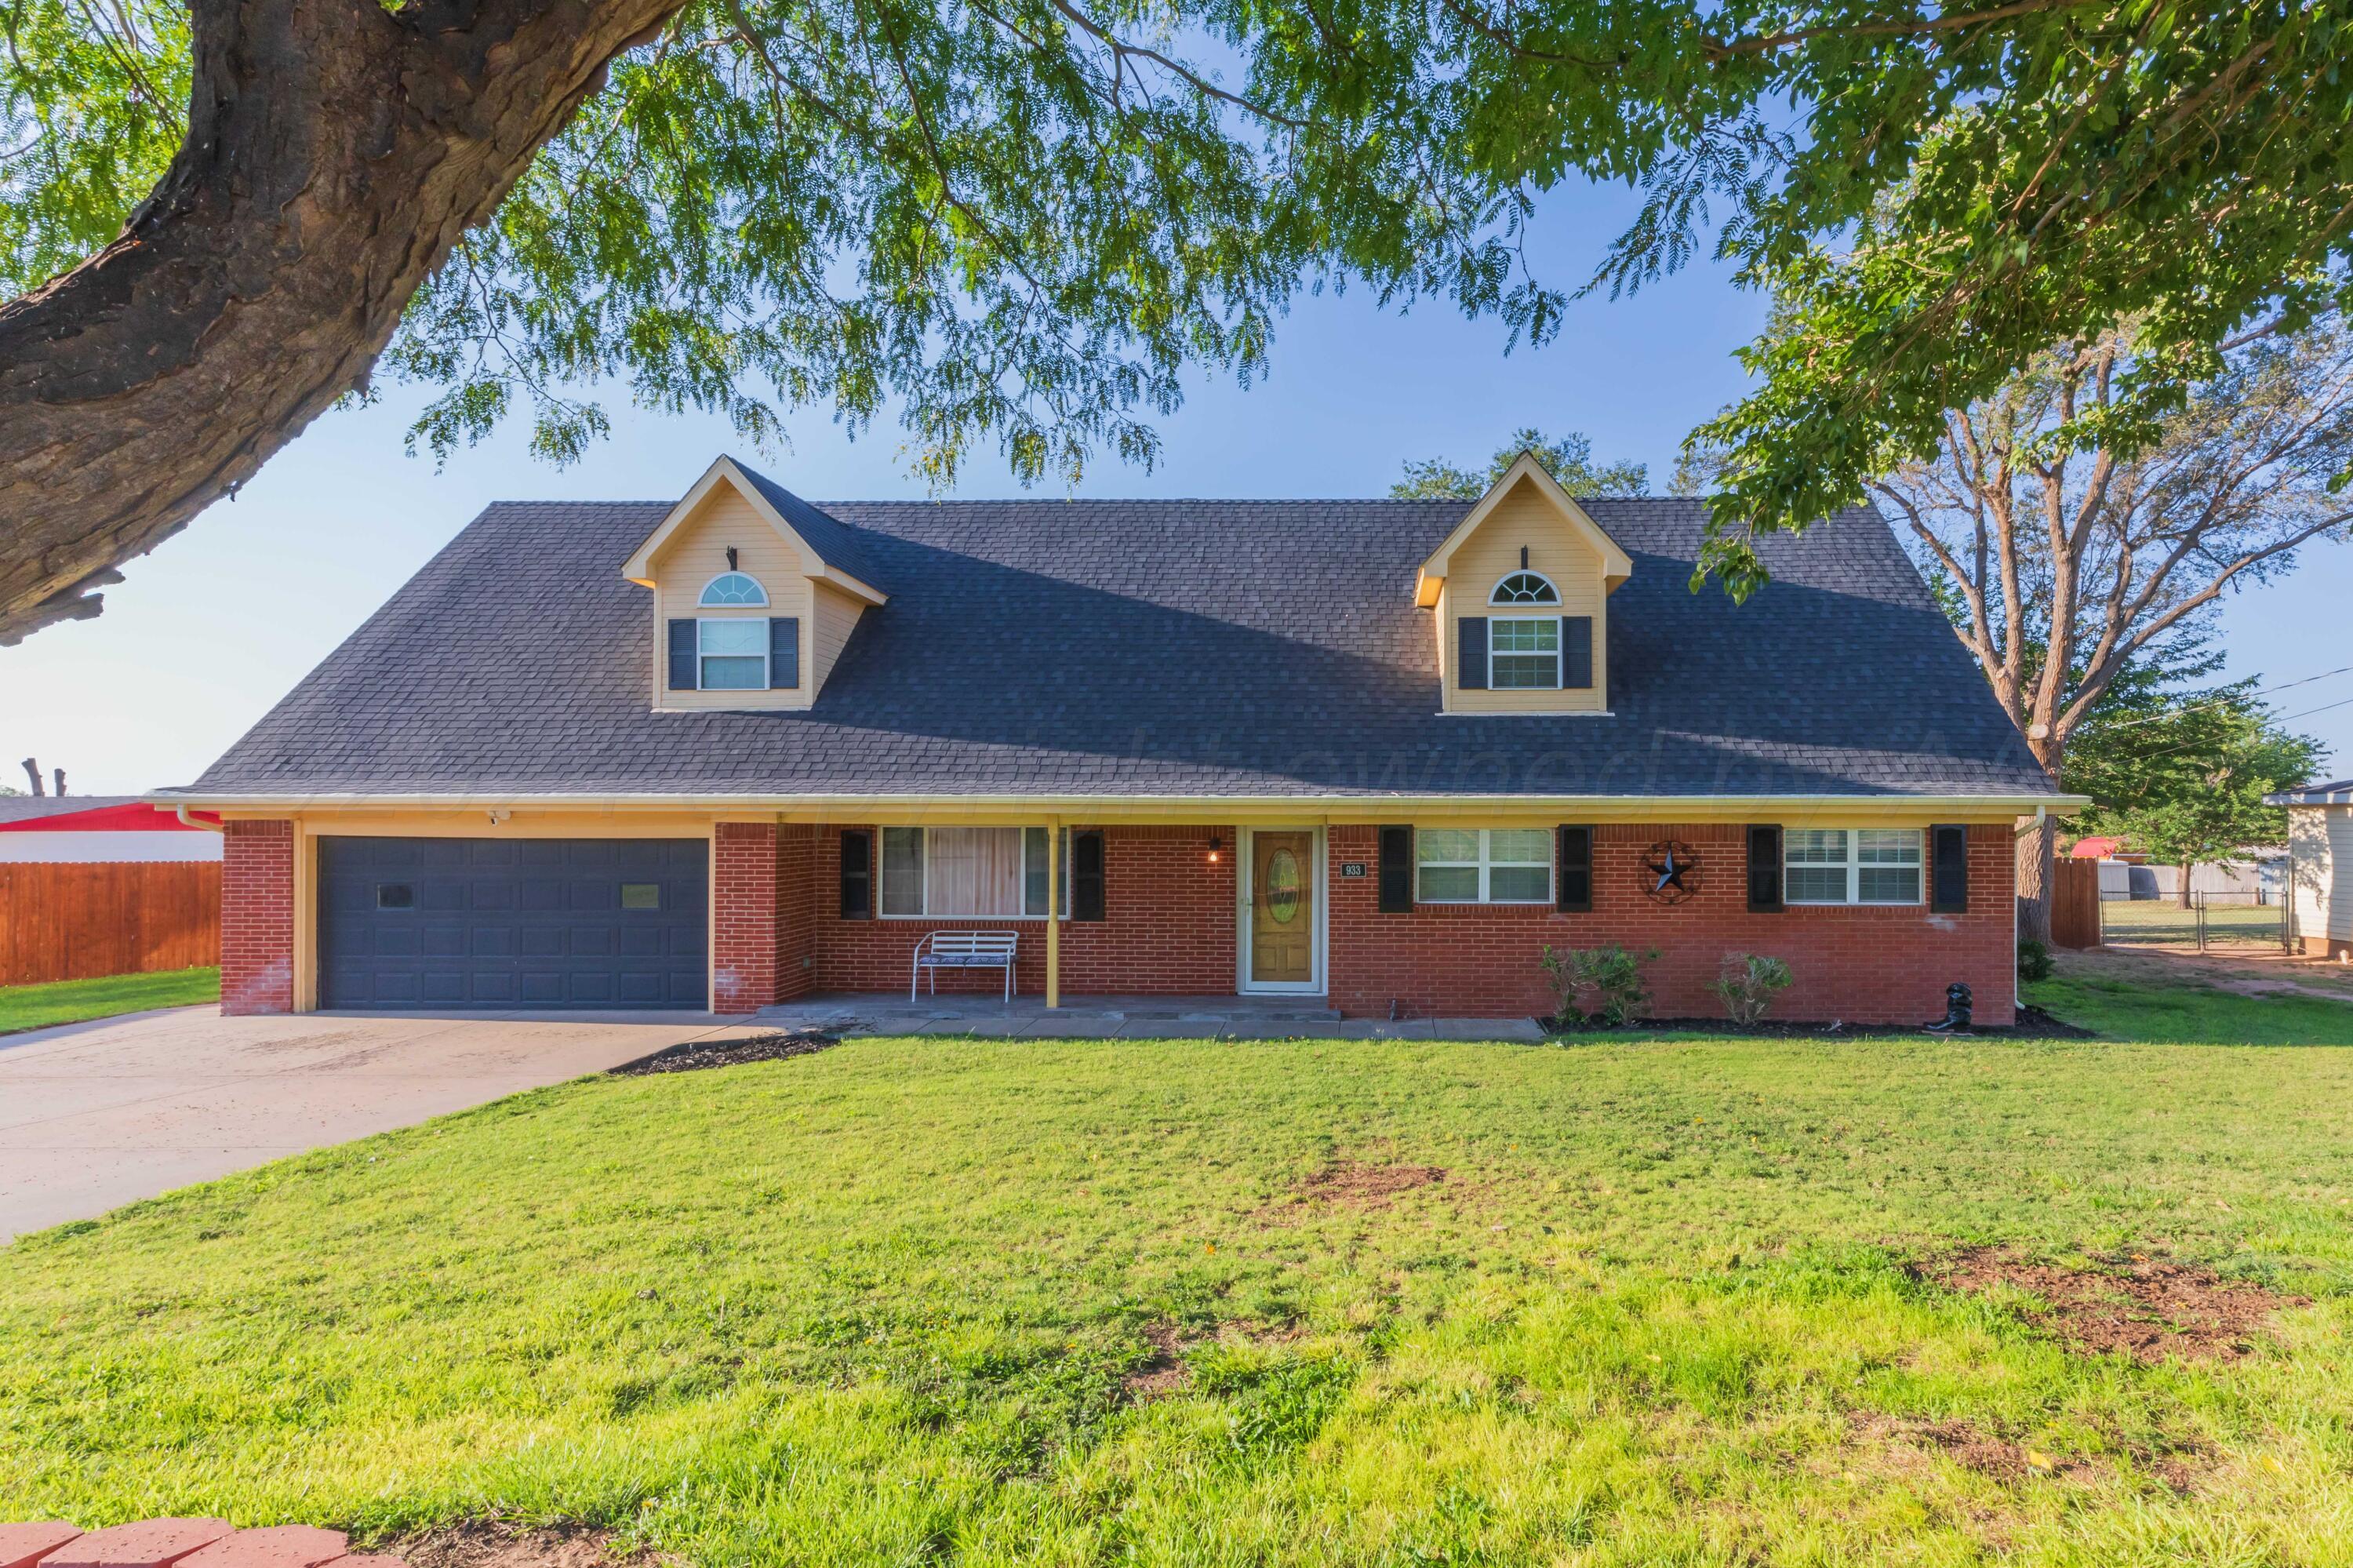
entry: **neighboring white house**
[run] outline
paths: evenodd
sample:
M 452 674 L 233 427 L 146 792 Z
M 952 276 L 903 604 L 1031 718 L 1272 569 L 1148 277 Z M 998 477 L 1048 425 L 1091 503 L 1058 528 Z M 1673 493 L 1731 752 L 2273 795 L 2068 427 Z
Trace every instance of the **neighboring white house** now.
M 2293 928 L 2306 954 L 2353 959 L 2353 779 L 2265 796 L 2265 804 L 2288 808 L 2290 871 L 2295 891 L 2292 907 Z
M 66 796 L 0 797 L 0 863 L 218 861 L 223 858 L 223 839 L 216 825 L 193 825 L 182 821 L 175 811 L 156 808 L 134 797 Z

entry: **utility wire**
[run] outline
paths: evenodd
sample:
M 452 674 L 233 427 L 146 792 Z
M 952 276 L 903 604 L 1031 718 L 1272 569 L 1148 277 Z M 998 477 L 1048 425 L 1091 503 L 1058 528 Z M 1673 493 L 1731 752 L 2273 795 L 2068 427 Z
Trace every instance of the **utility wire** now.
M 2113 730 L 2167 720 L 2206 708 L 2263 696 L 2353 671 L 2353 664 L 2250 693 L 2215 698 L 2159 713 L 2109 722 L 2103 725 L 2102 728 Z M 2326 711 L 2315 709 L 2308 712 Z
M 2353 705 L 2353 698 L 2347 698 L 2309 709 L 2271 719 L 2271 723 L 2283 724 L 2309 715 Z M 2199 746 L 2200 742 L 2191 741 L 2140 753 L 2143 758 L 2168 756 Z

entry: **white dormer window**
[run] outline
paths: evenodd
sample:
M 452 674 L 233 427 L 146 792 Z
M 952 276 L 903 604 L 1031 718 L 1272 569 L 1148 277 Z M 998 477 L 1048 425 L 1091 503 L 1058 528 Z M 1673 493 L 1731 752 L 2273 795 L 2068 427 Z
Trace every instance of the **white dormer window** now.
M 1504 577 L 1493 588 L 1489 603 L 1497 606 L 1527 605 L 1558 605 L 1561 601 L 1557 589 L 1549 578 L 1536 572 L 1522 570 Z
M 1489 623 L 1490 663 L 1489 687 L 1499 690 L 1557 689 L 1563 684 L 1560 660 L 1561 620 L 1556 616 L 1493 617 Z
M 744 572 L 730 570 L 712 578 L 702 589 L 698 603 L 702 608 L 726 608 L 765 607 L 769 601 L 764 588 L 757 579 Z

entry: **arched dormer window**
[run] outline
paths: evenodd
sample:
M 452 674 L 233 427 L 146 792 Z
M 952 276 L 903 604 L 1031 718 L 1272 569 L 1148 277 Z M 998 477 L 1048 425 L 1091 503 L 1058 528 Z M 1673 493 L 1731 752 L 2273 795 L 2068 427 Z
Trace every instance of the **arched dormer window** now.
M 755 578 L 741 571 L 729 570 L 712 578 L 702 589 L 698 601 L 700 608 L 716 608 L 765 607 L 769 601 L 764 588 Z
M 1544 575 L 1522 569 L 1508 575 L 1494 587 L 1489 603 L 1499 606 L 1525 605 L 1558 605 L 1560 597 L 1554 584 Z

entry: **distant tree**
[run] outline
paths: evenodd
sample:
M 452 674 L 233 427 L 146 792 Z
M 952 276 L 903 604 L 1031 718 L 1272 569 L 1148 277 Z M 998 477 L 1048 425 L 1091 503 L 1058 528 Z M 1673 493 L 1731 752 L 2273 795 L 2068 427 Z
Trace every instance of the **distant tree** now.
M 2353 499 L 2331 482 L 2353 462 L 2353 336 L 2333 313 L 2304 330 L 2263 332 L 2225 348 L 2218 373 L 2197 386 L 2183 408 L 2139 429 L 2123 395 L 2142 364 L 2132 338 L 2121 333 L 2050 350 L 1989 397 L 1948 413 L 1945 440 L 1933 460 L 1902 465 L 1870 486 L 1908 532 L 1928 577 L 1951 611 L 1962 642 L 2052 778 L 2064 778 L 2071 741 L 2125 672 L 2155 659 L 2233 589 L 2287 571 L 2306 542 L 2353 537 Z M 2057 825 L 2046 820 L 2021 842 L 2019 881 L 2023 934 L 2048 939 L 2048 887 Z
M 1669 480 L 1667 493 L 1670 496 L 1693 499 L 1705 498 L 1715 490 L 1723 471 L 1725 453 L 1719 446 L 1694 439 L 1682 449 Z
M 1567 493 L 1575 497 L 1631 497 L 1648 494 L 1647 464 L 1621 461 L 1597 466 L 1592 461 L 1590 439 L 1573 430 L 1556 440 L 1534 427 L 1520 429 L 1493 455 L 1482 475 L 1440 459 L 1406 461 L 1404 479 L 1390 489 L 1392 499 L 1477 499 L 1494 484 L 1524 451 L 1533 453 Z
M 2111 685 L 2105 698 L 2075 732 L 2062 775 L 2063 788 L 2093 798 L 2081 823 L 2086 832 L 2113 836 L 2156 859 L 2180 867 L 2179 901 L 2189 906 L 2190 870 L 2197 863 L 2232 861 L 2253 849 L 2285 841 L 2286 811 L 2263 805 L 2263 795 L 2308 781 L 2326 756 L 2318 740 L 2285 730 L 2256 696 L 2253 678 L 2204 690 L 2182 687 L 2172 671 L 2134 672 Z M 2190 667 L 2202 674 L 2220 663 L 2213 657 Z

